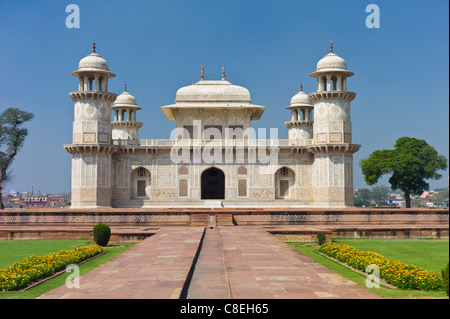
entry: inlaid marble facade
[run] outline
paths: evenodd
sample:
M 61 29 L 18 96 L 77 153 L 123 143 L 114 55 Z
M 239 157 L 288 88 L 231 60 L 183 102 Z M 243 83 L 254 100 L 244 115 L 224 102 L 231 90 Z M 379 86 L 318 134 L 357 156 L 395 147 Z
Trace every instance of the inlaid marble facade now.
M 160 107 L 167 119 L 175 122 L 176 129 L 167 133 L 168 139 L 139 139 L 139 130 L 147 121 L 137 122 L 137 111 L 141 110 L 134 97 L 126 90 L 118 96 L 108 91 L 108 81 L 115 76 L 104 59 L 98 53 L 93 52 L 81 60 L 77 71 L 72 73 L 79 78 L 79 90 L 68 94 L 74 103 L 73 141 L 64 149 L 72 155 L 72 208 L 107 207 L 202 207 L 207 206 L 244 207 L 344 207 L 353 205 L 353 155 L 361 146 L 352 143 L 352 132 L 350 114 L 350 103 L 355 97 L 355 93 L 347 91 L 347 78 L 354 73 L 347 71 L 346 62 L 331 51 L 317 63 L 316 71 L 310 75 L 317 80 L 317 91 L 308 95 L 301 89 L 291 100 L 286 113 L 290 121 L 284 123 L 289 132 L 287 141 L 274 138 L 268 128 L 263 137 L 250 125 L 264 114 L 265 106 L 251 104 L 250 91 L 225 80 L 225 69 L 220 81 L 205 80 L 203 67 L 200 81 L 180 89 L 176 93 L 175 103 Z

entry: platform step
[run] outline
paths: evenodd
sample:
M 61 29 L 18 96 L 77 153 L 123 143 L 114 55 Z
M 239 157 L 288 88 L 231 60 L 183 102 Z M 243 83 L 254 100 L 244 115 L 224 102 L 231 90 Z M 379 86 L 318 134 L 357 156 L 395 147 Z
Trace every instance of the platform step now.
M 191 220 L 190 225 L 193 226 L 209 226 L 209 214 L 192 214 L 191 216 Z
M 217 214 L 216 217 L 216 225 L 219 226 L 232 226 L 234 225 L 233 221 L 233 217 L 232 214 Z

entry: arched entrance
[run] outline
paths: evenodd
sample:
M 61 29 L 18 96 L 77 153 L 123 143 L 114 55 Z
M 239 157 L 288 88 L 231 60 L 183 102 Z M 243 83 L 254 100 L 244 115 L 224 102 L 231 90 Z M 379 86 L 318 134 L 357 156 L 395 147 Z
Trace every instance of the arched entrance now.
M 201 176 L 201 199 L 205 200 L 206 199 L 225 199 L 225 176 L 223 172 L 219 169 L 213 167 L 204 171 Z

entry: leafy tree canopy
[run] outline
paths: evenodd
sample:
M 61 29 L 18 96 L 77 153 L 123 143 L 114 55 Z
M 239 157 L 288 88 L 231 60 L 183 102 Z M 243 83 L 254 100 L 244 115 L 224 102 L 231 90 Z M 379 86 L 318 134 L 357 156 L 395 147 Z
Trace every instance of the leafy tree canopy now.
M 410 208 L 410 194 L 420 195 L 424 191 L 429 189 L 429 184 L 425 181 L 428 179 L 438 179 L 442 177 L 437 171 L 447 169 L 447 159 L 443 156 L 438 154 L 437 151 L 423 140 L 409 137 L 402 137 L 397 140 L 393 150 L 377 150 L 370 155 L 368 159 L 364 159 L 359 163 L 365 180 L 368 185 L 372 185 L 376 183 L 382 175 L 388 174 L 392 174 L 389 181 L 393 190 L 400 189 L 405 193 L 406 206 Z
M 34 116 L 32 113 L 26 112 L 16 108 L 9 108 L 0 114 L 0 209 L 3 209 L 3 205 L 1 198 L 3 187 L 3 181 L 6 181 L 8 177 L 8 169 L 20 149 L 23 145 L 28 132 L 27 128 L 23 127 L 23 123 L 30 121 Z

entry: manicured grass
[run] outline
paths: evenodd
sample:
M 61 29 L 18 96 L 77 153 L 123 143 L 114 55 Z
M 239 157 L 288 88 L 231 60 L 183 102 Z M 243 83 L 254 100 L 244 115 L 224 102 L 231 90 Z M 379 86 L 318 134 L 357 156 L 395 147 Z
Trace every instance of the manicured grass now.
M 6 267 L 17 261 L 19 261 L 32 255 L 42 256 L 46 254 L 56 252 L 62 249 L 70 249 L 91 244 L 89 239 L 81 239 L 77 240 L 0 240 L 0 268 Z
M 315 252 L 319 247 L 302 246 L 303 243 L 287 243 L 303 254 L 320 263 L 329 269 L 367 289 L 365 283 L 366 277 L 351 270 Z M 398 243 L 390 244 L 396 248 L 390 252 L 388 243 L 386 240 L 359 239 L 355 240 L 351 239 L 352 243 L 344 242 L 361 250 L 370 250 L 375 251 L 387 257 L 389 252 L 394 254 L 388 256 L 407 262 L 403 259 L 396 257 L 408 255 L 407 250 L 401 250 L 402 242 L 405 247 L 413 246 L 415 240 L 401 240 Z M 380 285 L 380 288 L 375 288 L 369 289 L 384 298 L 400 298 L 447 297 L 444 291 L 421 291 L 409 289 L 392 289 Z M 434 240 L 428 240 L 422 247 L 424 249 L 414 249 L 414 259 L 418 261 L 415 265 L 421 266 L 423 261 L 430 258 L 429 251 L 434 244 L 440 248 L 432 247 L 438 252 L 432 253 L 436 256 L 447 256 L 448 259 L 448 240 Z M 374 249 L 379 246 L 384 247 L 386 254 Z M 336 242 L 342 243 L 348 239 L 336 240 Z M 401 251 L 400 255 L 396 255 L 395 251 Z M 364 249 L 357 245 L 365 245 Z M 425 264 L 433 264 L 433 262 L 425 262 Z M 433 270 L 430 267 L 425 269 Z M 441 257 L 436 258 L 441 261 Z M 442 266 L 434 265 L 438 268 Z M 371 246 L 371 241 L 373 241 Z
M 334 241 L 339 244 L 346 244 L 363 251 L 372 250 L 386 257 L 388 257 L 421 267 L 428 270 L 439 272 L 446 266 L 449 259 L 449 239 L 335 239 Z
M 2 268 L 10 264 L 13 257 L 4 257 L 4 252 L 10 252 L 19 258 L 11 262 L 21 260 L 33 254 L 40 255 L 58 251 L 62 249 L 69 249 L 90 244 L 90 240 L 84 240 L 51 240 L 47 241 L 39 240 L 11 240 L 0 241 L 0 267 Z M 66 279 L 69 273 L 64 273 L 25 291 L 20 291 L 0 293 L 0 299 L 33 299 L 53 289 L 65 284 Z M 136 244 L 120 244 L 125 247 L 109 248 L 104 248 L 107 253 L 80 265 L 79 270 L 81 275 L 97 267 L 107 261 L 113 258 Z M 28 244 L 29 249 L 27 251 L 26 244 Z M 14 247 L 18 247 L 16 253 Z M 7 263 L 5 266 L 3 263 Z

